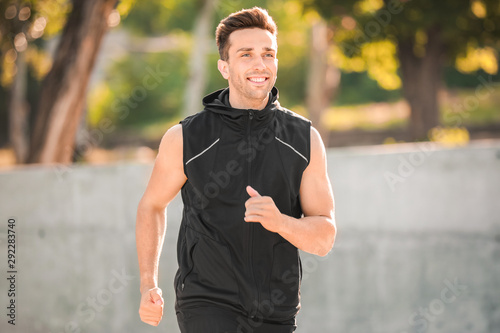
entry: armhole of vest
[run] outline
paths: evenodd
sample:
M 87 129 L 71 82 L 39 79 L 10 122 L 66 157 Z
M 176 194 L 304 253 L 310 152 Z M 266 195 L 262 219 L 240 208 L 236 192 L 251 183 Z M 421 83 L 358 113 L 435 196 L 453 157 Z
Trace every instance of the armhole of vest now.
M 307 141 L 307 155 L 308 159 L 307 163 L 306 168 L 309 166 L 311 159 L 311 137 L 312 127 L 312 123 L 311 121 L 307 121 L 307 125 L 306 126 L 308 135 L 307 136 L 306 143 Z
M 307 160 L 306 163 L 304 170 L 309 166 L 311 158 L 311 138 L 312 122 L 308 119 L 288 109 L 284 108 L 282 108 L 282 112 L 286 114 L 287 113 L 293 117 L 296 117 L 297 121 L 300 125 L 297 127 L 301 128 L 303 123 L 305 128 L 306 133 L 304 133 L 305 135 L 306 145 L 306 149 L 305 156 Z
M 183 166 L 183 170 L 185 175 L 188 180 L 186 181 L 189 181 L 187 173 L 185 159 L 187 155 L 186 152 L 187 146 L 187 142 L 186 127 L 185 125 L 186 119 L 182 120 L 181 119 L 180 123 L 182 127 L 182 131 L 183 153 L 182 160 Z
M 187 135 L 188 131 L 190 131 L 186 128 L 189 127 L 189 123 L 192 119 L 189 117 L 183 120 L 179 121 L 182 127 L 183 143 L 183 155 L 182 159 L 183 163 L 183 167 L 184 173 L 187 179 L 188 182 L 189 180 L 187 169 L 187 164 L 188 160 L 186 160 L 188 156 L 187 150 L 188 148 L 188 141 L 189 135 Z M 219 135 L 217 140 L 218 142 L 221 137 L 223 128 L 221 127 L 219 130 Z

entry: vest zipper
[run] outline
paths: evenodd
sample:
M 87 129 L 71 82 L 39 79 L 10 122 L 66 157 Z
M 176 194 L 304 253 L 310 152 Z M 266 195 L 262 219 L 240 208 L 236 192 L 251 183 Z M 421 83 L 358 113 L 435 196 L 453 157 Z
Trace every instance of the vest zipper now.
M 249 242 L 249 262 L 252 279 L 257 302 L 256 305 L 251 304 L 250 318 L 254 318 L 258 310 L 258 306 L 260 302 L 260 295 L 256 283 L 253 267 L 253 241 L 254 223 L 250 223 L 249 227 L 250 231 Z M 249 115 L 247 137 L 249 145 L 249 148 L 251 148 L 251 124 L 254 117 L 254 112 L 251 110 L 248 111 Z M 248 157 L 248 185 L 252 186 L 251 185 L 251 177 L 252 153 L 253 149 L 249 149 L 248 152 L 249 156 Z

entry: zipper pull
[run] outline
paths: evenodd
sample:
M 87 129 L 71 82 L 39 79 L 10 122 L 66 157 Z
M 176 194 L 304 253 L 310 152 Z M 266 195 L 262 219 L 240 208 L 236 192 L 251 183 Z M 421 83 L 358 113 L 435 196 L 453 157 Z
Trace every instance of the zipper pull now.
M 252 112 L 250 109 L 249 114 L 249 119 L 252 120 L 254 116 L 253 110 Z

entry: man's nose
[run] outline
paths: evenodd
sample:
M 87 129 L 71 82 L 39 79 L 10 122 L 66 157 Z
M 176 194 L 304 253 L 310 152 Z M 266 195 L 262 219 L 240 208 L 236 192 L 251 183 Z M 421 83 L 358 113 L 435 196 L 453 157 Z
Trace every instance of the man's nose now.
M 255 60 L 253 64 L 253 68 L 256 70 L 265 70 L 266 68 L 266 66 L 262 57 L 255 57 Z

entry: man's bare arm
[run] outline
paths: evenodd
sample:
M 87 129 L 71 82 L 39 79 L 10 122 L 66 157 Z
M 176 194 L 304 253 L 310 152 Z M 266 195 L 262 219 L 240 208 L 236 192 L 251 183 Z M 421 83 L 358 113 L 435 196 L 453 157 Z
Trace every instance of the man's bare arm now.
M 182 129 L 181 125 L 176 125 L 167 131 L 161 141 L 158 155 L 156 159 L 150 179 L 144 194 L 138 206 L 136 224 L 136 242 L 140 273 L 140 281 L 141 303 L 139 312 L 143 321 L 156 327 L 161 319 L 163 307 L 163 300 L 161 296 L 161 291 L 158 287 L 158 266 L 166 229 L 165 209 L 182 187 L 186 180 L 183 168 L 183 156 Z
M 246 188 L 251 197 L 246 203 L 245 221 L 250 222 L 260 222 L 266 229 L 278 233 L 298 248 L 306 252 L 322 256 L 327 255 L 333 246 L 336 234 L 333 193 L 327 172 L 326 163 L 326 152 L 319 133 L 311 127 L 311 153 L 310 162 L 303 174 L 300 190 L 300 199 L 304 217 L 297 219 L 280 213 L 271 197 L 262 197 L 251 187 Z

